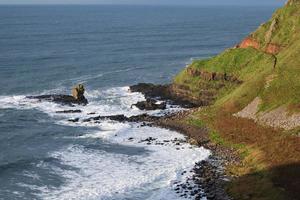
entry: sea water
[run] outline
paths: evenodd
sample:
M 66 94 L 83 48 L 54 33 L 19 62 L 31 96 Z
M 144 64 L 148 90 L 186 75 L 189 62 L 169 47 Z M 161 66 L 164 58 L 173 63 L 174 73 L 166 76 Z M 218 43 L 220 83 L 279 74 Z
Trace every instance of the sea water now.
M 107 200 L 124 199 L 184 199 L 174 191 L 174 182 L 184 182 L 191 174 L 182 172 L 191 170 L 195 163 L 208 158 L 210 151 L 200 147 L 192 146 L 184 142 L 179 145 L 170 142 L 160 145 L 154 143 L 148 144 L 142 141 L 150 137 L 155 138 L 157 142 L 176 140 L 185 140 L 184 136 L 174 131 L 142 125 L 138 123 L 121 123 L 104 119 L 100 123 L 84 122 L 87 117 L 122 114 L 130 116 L 146 113 L 130 105 L 146 99 L 141 93 L 130 93 L 128 86 L 139 82 L 168 83 L 188 63 L 194 59 L 210 57 L 237 43 L 272 14 L 274 7 L 189 7 L 155 6 L 0 6 L 0 195 L 0 199 L 103 199 Z M 69 94 L 72 86 L 82 82 L 86 87 L 86 96 L 89 101 L 87 106 L 70 107 L 26 98 L 27 95 L 55 94 Z M 167 111 L 146 111 L 152 115 L 163 115 L 167 112 L 176 112 L 182 108 L 168 106 Z M 60 114 L 56 111 L 79 109 L 82 113 Z M 79 117 L 76 123 L 68 121 Z

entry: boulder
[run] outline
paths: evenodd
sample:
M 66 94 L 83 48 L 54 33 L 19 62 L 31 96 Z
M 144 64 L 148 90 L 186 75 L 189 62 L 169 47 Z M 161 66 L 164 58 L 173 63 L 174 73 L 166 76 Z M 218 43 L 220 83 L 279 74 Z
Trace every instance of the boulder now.
M 188 141 L 189 144 L 197 146 L 199 145 L 199 142 L 196 140 L 192 138 L 191 137 Z

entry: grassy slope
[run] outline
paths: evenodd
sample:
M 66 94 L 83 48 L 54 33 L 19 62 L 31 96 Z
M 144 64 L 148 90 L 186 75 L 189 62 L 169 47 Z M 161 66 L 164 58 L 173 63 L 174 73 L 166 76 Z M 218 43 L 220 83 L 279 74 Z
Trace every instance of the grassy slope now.
M 272 35 L 271 40 L 270 42 L 284 46 L 288 46 L 295 38 L 300 29 L 299 25 L 300 21 L 299 14 L 300 14 L 299 5 L 294 5 L 290 6 L 286 6 L 282 8 L 277 10 L 273 15 L 271 20 L 266 23 L 262 25 L 253 33 L 251 35 L 262 44 L 262 48 L 266 46 L 265 36 L 271 25 L 274 20 L 278 21 L 277 29 L 276 30 Z
M 271 23 L 275 18 L 278 20 L 278 27 L 273 33 L 271 41 L 284 46 L 284 49 L 277 55 L 278 61 L 275 69 L 273 69 L 274 60 L 273 56 L 251 48 L 245 49 L 229 49 L 217 56 L 210 59 L 195 61 L 188 67 L 213 72 L 220 72 L 229 74 L 237 77 L 245 83 L 237 88 L 235 84 L 223 83 L 227 86 L 220 92 L 217 99 L 218 105 L 228 103 L 237 104 L 237 109 L 240 109 L 256 97 L 259 96 L 263 99 L 262 110 L 273 109 L 282 105 L 297 105 L 300 101 L 300 82 L 298 78 L 300 71 L 299 63 L 300 59 L 299 55 L 300 51 L 300 5 L 295 5 L 282 8 L 278 10 L 270 21 L 263 25 L 256 31 L 252 35 L 264 45 L 264 36 L 268 30 Z M 174 78 L 174 83 L 178 85 L 182 85 L 188 88 L 194 93 L 204 89 L 213 89 L 216 83 L 203 81 L 198 77 L 190 77 L 185 69 L 179 75 Z M 272 75 L 274 79 L 266 90 L 264 87 L 267 80 Z
M 287 106 L 294 112 L 300 112 L 300 8 L 300 4 L 283 7 L 277 11 L 269 22 L 259 27 L 252 35 L 257 40 L 265 47 L 265 35 L 274 19 L 278 20 L 278 28 L 272 33 L 271 42 L 285 47 L 277 56 L 278 61 L 275 69 L 273 68 L 274 62 L 274 56 L 265 53 L 251 48 L 245 49 L 229 49 L 217 56 L 210 59 L 195 61 L 189 67 L 200 70 L 227 73 L 235 76 L 244 82 L 240 85 L 226 83 L 224 88 L 219 91 L 216 100 L 213 105 L 198 113 L 194 113 L 188 121 L 194 120 L 194 124 L 207 125 L 211 130 L 211 139 L 217 143 L 235 148 L 241 155 L 243 160 L 241 165 L 227 167 L 228 172 L 239 177 L 228 186 L 228 191 L 237 199 L 268 199 L 272 200 L 291 199 L 299 194 L 300 162 L 300 138 L 290 134 L 300 130 L 295 130 L 290 133 L 260 126 L 249 120 L 232 117 L 232 113 L 239 111 L 252 101 L 258 95 L 262 100 L 261 110 L 271 110 L 283 105 Z M 207 83 L 199 77 L 190 77 L 186 69 L 174 78 L 174 84 L 181 85 L 195 93 L 201 90 L 209 88 L 208 86 L 216 84 L 211 81 Z M 265 87 L 268 81 L 269 86 Z

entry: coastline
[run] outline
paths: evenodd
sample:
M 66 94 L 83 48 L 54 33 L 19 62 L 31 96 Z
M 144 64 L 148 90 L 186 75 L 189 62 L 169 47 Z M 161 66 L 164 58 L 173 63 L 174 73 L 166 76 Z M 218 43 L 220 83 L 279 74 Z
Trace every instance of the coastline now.
M 180 133 L 188 137 L 191 144 L 201 146 L 211 151 L 212 155 L 208 160 L 200 164 L 196 163 L 195 168 L 202 166 L 202 171 L 195 170 L 196 179 L 205 180 L 196 182 L 208 195 L 208 199 L 254 199 L 259 198 L 268 200 L 297 199 L 298 193 L 297 177 L 299 173 L 299 164 L 296 162 L 286 165 L 278 165 L 278 163 L 292 161 L 295 157 L 297 161 L 299 136 L 298 138 L 270 127 L 262 126 L 251 120 L 234 117 L 231 112 L 220 109 L 216 109 L 212 106 L 208 106 L 194 105 L 183 111 L 153 119 L 145 119 L 150 122 L 155 126 L 175 131 Z M 192 104 L 186 104 L 187 98 L 183 102 L 181 97 L 172 98 L 168 90 L 166 96 L 165 91 L 158 91 L 162 86 L 158 85 L 156 89 L 149 90 L 143 83 L 143 87 L 135 88 L 134 92 L 139 92 L 145 95 L 146 99 L 151 98 L 160 99 L 185 107 Z M 277 148 L 279 146 L 285 146 L 285 149 Z M 155 88 L 155 85 L 150 84 L 151 88 Z
M 191 193 L 196 199 L 200 199 L 205 196 L 209 200 L 228 200 L 232 199 L 226 191 L 226 186 L 234 177 L 226 173 L 226 167 L 230 165 L 238 165 L 241 161 L 239 156 L 234 149 L 216 143 L 212 141 L 209 135 L 209 129 L 204 126 L 200 127 L 186 122 L 187 117 L 191 115 L 192 113 L 202 111 L 200 105 L 185 98 L 178 97 L 169 90 L 170 85 L 165 85 L 140 84 L 130 87 L 131 91 L 142 93 L 148 99 L 154 98 L 168 101 L 186 108 L 188 109 L 171 114 L 155 118 L 148 118 L 143 117 L 138 120 L 150 122 L 150 126 L 154 126 L 170 130 L 175 131 L 186 136 L 190 144 L 205 148 L 211 151 L 212 155 L 208 159 L 195 164 L 193 171 L 194 174 L 191 180 L 187 180 L 186 184 L 176 186 L 175 190 L 187 192 L 191 190 L 197 191 Z M 196 186 L 191 187 L 189 181 L 192 181 Z

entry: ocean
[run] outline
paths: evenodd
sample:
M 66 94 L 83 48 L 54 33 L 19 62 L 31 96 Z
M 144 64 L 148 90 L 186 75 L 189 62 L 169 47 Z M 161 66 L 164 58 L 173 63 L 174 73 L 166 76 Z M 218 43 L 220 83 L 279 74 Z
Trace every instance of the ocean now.
M 161 84 L 169 83 L 175 75 L 194 59 L 211 57 L 225 49 L 234 46 L 261 23 L 270 17 L 275 7 L 227 7 L 213 6 L 209 7 L 169 6 L 103 6 L 99 5 L 79 6 L 37 6 L 0 6 L 0 187 L 0 199 L 45 199 L 130 200 L 147 199 L 151 200 L 192 199 L 192 197 L 182 197 L 176 193 L 173 187 L 174 182 L 185 181 L 190 175 L 181 173 L 192 169 L 195 163 L 208 158 L 210 151 L 184 143 L 179 146 L 168 142 L 164 145 L 148 144 L 142 141 L 150 137 L 154 138 L 158 141 L 185 140 L 183 135 L 169 130 L 142 125 L 138 123 L 122 123 L 106 120 L 96 123 L 80 121 L 76 123 L 68 121 L 74 118 L 84 119 L 92 116 L 122 114 L 130 116 L 146 113 L 130 106 L 146 98 L 140 93 L 130 93 L 128 86 L 142 82 Z M 88 106 L 77 106 L 70 109 L 81 109 L 82 113 L 60 114 L 55 111 L 67 110 L 71 107 L 24 98 L 29 95 L 54 94 L 69 94 L 73 85 L 83 83 L 86 88 L 86 96 L 89 101 Z M 152 115 L 162 115 L 166 112 L 175 112 L 182 108 L 169 106 L 167 111 L 146 111 Z

